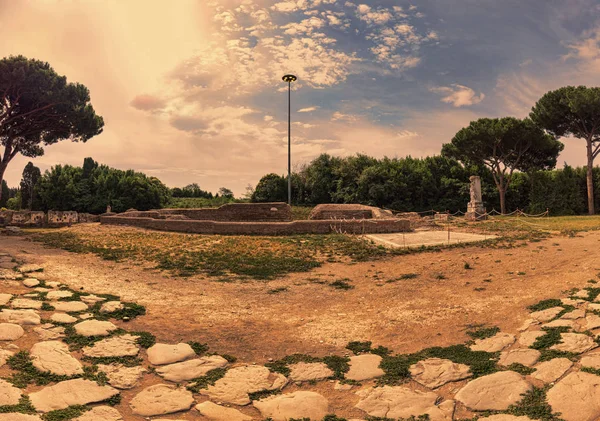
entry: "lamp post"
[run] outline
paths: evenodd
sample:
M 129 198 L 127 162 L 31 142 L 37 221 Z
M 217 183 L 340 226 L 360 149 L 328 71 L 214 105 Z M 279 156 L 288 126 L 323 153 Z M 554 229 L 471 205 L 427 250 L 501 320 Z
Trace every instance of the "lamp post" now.
M 292 202 L 291 197 L 291 83 L 297 80 L 296 75 L 288 74 L 283 76 L 282 80 L 288 83 L 288 203 L 291 207 Z

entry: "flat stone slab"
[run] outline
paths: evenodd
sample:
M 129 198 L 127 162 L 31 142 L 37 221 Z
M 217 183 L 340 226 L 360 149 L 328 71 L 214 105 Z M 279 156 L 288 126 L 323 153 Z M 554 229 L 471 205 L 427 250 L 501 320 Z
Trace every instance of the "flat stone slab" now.
M 62 298 L 69 298 L 73 296 L 73 292 L 65 290 L 60 290 L 58 291 L 50 291 L 45 297 L 49 300 L 58 300 Z
M 12 341 L 16 340 L 20 338 L 24 335 L 24 329 L 20 325 L 11 323 L 0 323 L 0 341 Z
M 88 310 L 88 305 L 80 301 L 53 301 L 49 303 L 56 311 L 65 312 L 79 312 Z
M 581 320 L 581 329 L 582 331 L 595 329 L 600 328 L 600 316 L 594 314 L 590 314 L 585 317 L 585 319 Z
M 22 391 L 14 386 L 10 383 L 4 380 L 0 379 L 0 406 L 11 405 L 17 405 L 22 395 Z
M 531 313 L 530 316 L 531 318 L 540 322 L 547 322 L 551 320 L 556 317 L 556 316 L 565 309 L 562 307 L 558 306 L 547 309 Z
M 4 366 L 9 358 L 14 355 L 14 352 L 4 349 L 0 349 L 0 367 Z
M 517 403 L 522 399 L 522 395 L 531 389 L 531 385 L 518 373 L 511 371 L 502 371 L 475 379 L 466 384 L 455 396 L 455 399 L 461 402 L 470 409 L 478 411 L 493 410 L 506 410 L 509 406 Z
M 561 319 L 558 319 L 545 323 L 540 327 L 543 328 L 565 327 L 574 328 L 575 326 L 575 321 L 573 320 Z
M 350 370 L 345 374 L 346 379 L 357 381 L 361 381 L 375 378 L 383 376 L 385 373 L 379 366 L 382 360 L 381 356 L 373 354 L 365 354 L 351 357 L 349 362 Z
M 265 390 L 277 390 L 283 388 L 287 383 L 287 378 L 279 373 L 273 373 L 267 368 L 263 366 L 241 366 L 229 370 L 225 373 L 224 377 L 216 381 L 214 385 L 209 385 L 208 388 L 200 391 L 201 394 L 209 396 L 212 400 L 239 405 L 246 405 L 250 403 L 249 393 L 252 393 Z
M 470 346 L 470 349 L 474 351 L 483 351 L 492 353 L 501 351 L 515 342 L 515 335 L 510 334 L 506 333 L 499 333 L 494 336 L 489 338 L 476 340 L 474 344 Z
M 560 418 L 570 421 L 586 421 L 595 420 L 600 417 L 600 376 L 583 372 L 574 372 L 569 374 L 561 380 L 547 392 L 547 400 L 552 408 L 553 412 L 561 412 Z
M 86 320 L 73 326 L 75 330 L 78 334 L 85 336 L 106 336 L 115 330 L 117 330 L 117 326 L 112 323 L 107 321 L 91 320 Z
M 235 409 L 222 406 L 213 403 L 208 401 L 199 404 L 195 407 L 203 417 L 213 421 L 248 421 L 252 420 L 252 417 L 246 415 Z
M 539 337 L 544 336 L 547 332 L 539 330 L 541 331 L 528 331 L 521 333 L 521 334 L 518 338 L 517 343 L 522 346 L 525 347 L 529 347 L 533 345 Z
M 47 372 L 59 375 L 63 375 L 70 376 L 78 374 L 83 374 L 83 368 L 80 362 L 70 354 L 68 346 L 62 342 L 58 341 L 48 341 L 34 344 L 31 349 L 30 353 L 34 367 L 43 372 Z
M 92 346 L 83 348 L 83 354 L 88 357 L 113 357 L 136 356 L 139 352 L 139 347 L 137 344 L 138 337 L 130 334 L 124 334 L 126 335 L 114 336 L 97 342 Z
M 74 379 L 61 382 L 30 394 L 29 396 L 33 406 L 38 412 L 47 412 L 67 408 L 73 405 L 85 405 L 90 403 L 101 402 L 117 395 L 119 391 L 109 386 L 101 386 L 93 381 L 81 379 Z
M 41 272 L 44 270 L 44 267 L 40 265 L 36 264 L 32 264 L 28 263 L 28 264 L 21 265 L 18 269 L 18 271 L 22 273 Z
M 334 372 L 324 363 L 319 362 L 311 363 L 301 362 L 289 365 L 290 373 L 290 379 L 294 381 L 313 381 L 322 380 L 333 376 Z
M 0 293 L 0 306 L 4 306 L 8 304 L 8 303 L 12 298 L 13 297 L 12 294 Z
M 263 417 L 270 418 L 274 421 L 286 421 L 290 419 L 302 419 L 306 418 L 314 420 L 321 420 L 330 412 L 328 411 L 329 405 L 327 399 L 318 393 L 309 391 L 299 391 L 291 393 L 271 396 L 261 400 L 253 402 L 253 406 L 257 408 Z
M 163 384 L 157 384 L 146 388 L 135 396 L 130 402 L 130 406 L 134 414 L 145 416 L 152 416 L 168 414 L 186 410 L 192 407 L 194 400 L 191 392 L 183 388 L 178 388 Z
M 575 309 L 575 310 L 568 312 L 561 316 L 561 319 L 574 320 L 580 319 L 585 317 L 586 313 L 584 309 Z
M 594 353 L 588 354 L 582 357 L 580 361 L 582 367 L 589 367 L 593 368 L 598 369 L 600 368 L 600 352 L 596 352 Z
M 434 358 L 430 358 L 418 362 L 410 367 L 410 373 L 414 380 L 423 385 L 432 389 L 437 388 L 447 383 L 462 380 L 472 376 L 469 366 L 455 363 L 446 359 Z
M 106 301 L 106 298 L 101 297 L 91 294 L 93 295 L 89 295 L 81 296 L 80 299 L 83 302 L 92 305 L 98 302 Z
M 13 310 L 5 309 L 0 312 L 0 321 L 4 322 L 20 324 L 21 325 L 39 325 L 41 322 L 40 314 L 33 310 Z
M 516 363 L 521 364 L 528 367 L 532 367 L 539 359 L 541 355 L 540 351 L 533 349 L 524 348 L 522 349 L 515 349 L 507 351 L 501 352 L 499 360 L 499 364 L 505 366 L 509 366 Z
M 42 421 L 42 420 L 39 416 L 35 415 L 30 415 L 19 413 L 0 413 L 0 421 Z
M 215 356 L 210 356 L 193 359 L 182 362 L 161 366 L 156 369 L 156 373 L 166 380 L 177 383 L 194 379 L 205 375 L 210 371 L 214 369 L 224 367 L 228 364 L 227 360 L 220 356 L 214 355 Z
M 78 321 L 78 319 L 77 318 L 65 313 L 54 313 L 53 315 L 52 313 L 50 320 L 57 323 L 74 323 Z
M 140 366 L 127 367 L 120 364 L 112 364 L 108 365 L 98 364 L 98 370 L 106 374 L 110 385 L 116 388 L 125 390 L 134 388 L 145 372 L 147 371 L 144 367 Z
M 184 343 L 174 344 L 167 344 L 157 343 L 148 349 L 147 352 L 148 358 L 151 364 L 156 365 L 163 365 L 170 364 L 186 360 L 195 357 L 196 355 L 194 351 L 189 344 Z
M 102 313 L 111 313 L 116 311 L 121 310 L 125 307 L 124 306 L 120 301 L 109 301 L 104 303 L 103 303 L 100 309 L 101 314 Z
M 429 415 L 430 421 L 448 421 L 452 420 L 454 409 L 454 401 L 448 400 L 436 405 L 439 397 L 436 393 L 414 390 L 401 386 L 385 386 L 381 387 L 373 387 L 361 390 L 355 393 L 361 398 L 355 407 L 364 411 L 369 415 L 374 417 L 399 418 L 408 418 L 412 416 Z
M 530 376 L 535 379 L 539 380 L 545 383 L 550 383 L 555 381 L 561 377 L 573 366 L 573 362 L 566 358 L 556 358 L 551 360 L 540 363 L 535 366 L 536 371 L 531 374 Z
M 93 408 L 85 413 L 79 417 L 76 418 L 72 421 L 123 421 L 121 414 L 116 409 L 109 406 L 99 406 Z
M 583 353 L 588 351 L 598 346 L 596 342 L 589 336 L 583 334 L 571 333 L 562 333 L 561 336 L 562 343 L 556 344 L 549 348 L 554 350 L 570 352 L 577 353 Z
M 24 280 L 23 281 L 23 285 L 29 288 L 32 288 L 37 286 L 41 283 L 40 282 L 38 279 L 34 278 L 28 278 Z
M 34 309 L 38 310 L 41 309 L 43 302 L 38 300 L 34 300 L 25 298 L 15 298 L 10 303 L 12 308 L 17 309 Z
M 61 326 L 56 326 L 50 323 L 50 324 L 41 325 L 41 326 L 34 328 L 34 332 L 37 333 L 42 341 L 53 340 L 61 338 L 65 336 L 65 328 Z

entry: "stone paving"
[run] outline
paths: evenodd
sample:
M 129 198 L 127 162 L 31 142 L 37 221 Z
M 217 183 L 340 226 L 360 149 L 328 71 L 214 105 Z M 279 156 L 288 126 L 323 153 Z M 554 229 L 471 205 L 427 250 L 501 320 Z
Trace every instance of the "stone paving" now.
M 395 355 L 384 348 L 371 348 L 370 343 L 359 343 L 361 350 L 348 346 L 356 355 L 332 356 L 321 358 L 295 355 L 263 365 L 237 361 L 231 356 L 208 353 L 205 345 L 197 343 L 157 343 L 151 332 L 127 332 L 125 322 L 146 313 L 142 306 L 119 301 L 118 297 L 71 290 L 57 281 L 45 281 L 39 266 L 15 263 L 15 268 L 7 268 L 14 259 L 6 253 L 0 253 L 0 261 L 6 267 L 0 270 L 0 305 L 0 421 L 72 420 L 76 421 L 183 420 L 247 421 L 254 420 L 291 421 L 423 420 L 438 421 L 466 420 L 511 421 L 543 420 L 588 421 L 600 419 L 600 300 L 600 290 L 591 283 L 580 290 L 570 291 L 561 299 L 545 300 L 531 307 L 530 317 L 517 332 L 500 332 L 495 329 L 474 331 L 474 341 L 447 348 L 433 348 L 408 356 Z

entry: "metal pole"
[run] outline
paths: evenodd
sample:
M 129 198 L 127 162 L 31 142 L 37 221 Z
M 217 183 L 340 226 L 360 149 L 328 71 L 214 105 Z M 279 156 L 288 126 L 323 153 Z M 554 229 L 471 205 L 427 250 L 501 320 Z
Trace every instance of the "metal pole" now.
M 291 207 L 292 202 L 292 198 L 291 191 L 292 190 L 291 183 L 291 81 L 288 81 L 288 203 Z

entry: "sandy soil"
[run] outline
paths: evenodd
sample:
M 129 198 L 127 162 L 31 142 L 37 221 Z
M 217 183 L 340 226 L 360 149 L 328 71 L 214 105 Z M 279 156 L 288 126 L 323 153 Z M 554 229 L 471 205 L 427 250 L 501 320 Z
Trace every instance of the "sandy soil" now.
M 566 289 L 587 286 L 586 281 L 596 276 L 600 270 L 597 251 L 600 232 L 589 232 L 573 238 L 557 237 L 515 249 L 498 250 L 474 247 L 395 257 L 373 262 L 350 264 L 326 264 L 310 273 L 294 274 L 270 282 L 256 281 L 229 283 L 219 283 L 209 278 L 181 279 L 131 264 L 104 261 L 93 255 L 83 255 L 47 248 L 24 237 L 0 237 L 0 251 L 7 251 L 21 259 L 45 265 L 45 279 L 59 280 L 72 287 L 98 293 L 112 293 L 147 306 L 148 315 L 129 323 L 127 329 L 151 331 L 163 341 L 195 340 L 208 343 L 213 352 L 232 354 L 244 361 L 261 363 L 297 352 L 318 355 L 346 353 L 344 345 L 352 340 L 368 340 L 400 352 L 410 352 L 431 346 L 443 346 L 464 342 L 467 338 L 464 332 L 469 323 L 497 325 L 504 331 L 516 331 L 526 317 L 526 306 L 545 298 L 558 297 Z M 335 290 L 327 285 L 314 283 L 315 278 L 326 280 L 349 278 L 355 289 Z M 418 273 L 418 278 L 386 283 L 406 273 Z M 287 291 L 269 295 L 269 289 L 287 287 Z M 466 261 L 473 269 L 464 269 Z M 446 279 L 436 279 L 442 273 Z

